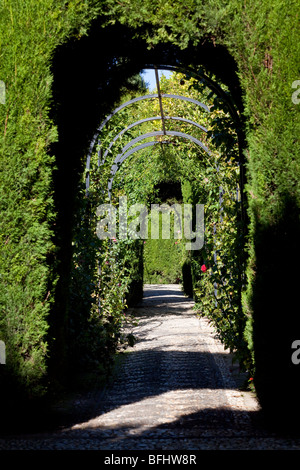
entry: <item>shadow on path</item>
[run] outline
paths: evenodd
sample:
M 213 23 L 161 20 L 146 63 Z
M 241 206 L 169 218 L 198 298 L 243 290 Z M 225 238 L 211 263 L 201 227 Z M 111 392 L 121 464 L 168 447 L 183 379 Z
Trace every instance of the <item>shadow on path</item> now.
M 211 353 L 208 342 L 212 342 L 212 332 L 203 319 L 201 331 L 199 320 L 192 311 L 193 300 L 185 297 L 177 285 L 146 285 L 143 301 L 131 312 L 139 318 L 139 323 L 136 328 L 137 338 L 136 345 L 123 354 L 116 373 L 111 382 L 105 390 L 95 390 L 74 404 L 74 413 L 60 417 L 61 431 L 51 433 L 51 427 L 40 427 L 38 436 L 14 436 L 26 448 L 27 443 L 36 448 L 58 448 L 111 449 L 133 449 L 137 448 L 162 449 L 164 445 L 169 449 L 179 449 L 178 445 L 185 449 L 217 448 L 221 441 L 227 449 L 239 445 L 247 449 L 249 438 L 254 439 L 253 446 L 257 448 L 260 439 L 275 438 L 274 434 L 267 433 L 258 407 L 245 407 L 242 394 L 231 377 L 225 352 Z M 41 429 L 48 429 L 48 434 L 42 434 Z M 238 443 L 238 439 L 244 439 L 244 444 Z M 52 425 L 57 422 L 53 417 Z M 279 447 L 287 443 L 278 443 Z

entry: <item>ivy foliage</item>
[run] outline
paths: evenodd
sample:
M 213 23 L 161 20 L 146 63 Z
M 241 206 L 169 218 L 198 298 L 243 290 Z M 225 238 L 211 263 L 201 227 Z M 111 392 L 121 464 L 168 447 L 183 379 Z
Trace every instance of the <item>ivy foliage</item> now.
M 196 137 L 209 148 L 208 152 L 184 137 L 155 135 L 157 145 L 136 151 L 123 162 L 114 176 L 112 188 L 112 201 L 117 207 L 119 195 L 126 196 L 128 205 L 143 203 L 151 210 L 151 204 L 167 202 L 157 190 L 179 182 L 181 203 L 205 205 L 205 247 L 201 251 L 190 252 L 185 248 L 186 240 L 171 235 L 170 240 L 147 240 L 144 247 L 145 257 L 145 279 L 152 282 L 170 282 L 170 275 L 165 271 L 172 261 L 171 252 L 177 257 L 177 272 L 173 272 L 173 282 L 182 280 L 186 294 L 195 296 L 198 310 L 211 319 L 226 347 L 237 353 L 245 368 L 250 368 L 252 364 L 247 343 L 244 337 L 246 318 L 241 307 L 241 297 L 245 284 L 245 266 L 243 224 L 241 214 L 239 156 L 237 138 L 232 119 L 227 110 L 224 102 L 202 83 L 175 72 L 169 80 L 163 76 L 160 85 L 163 94 L 187 96 L 193 98 L 209 107 L 209 112 L 194 103 L 162 97 L 166 131 L 175 131 Z M 133 140 L 154 130 L 161 131 L 161 120 L 151 119 L 132 127 L 133 122 L 155 117 L 160 115 L 158 98 L 136 102 L 124 108 L 111 118 L 99 137 L 100 146 L 96 149 L 94 169 L 92 173 L 97 188 L 95 193 L 99 202 L 100 188 L 104 189 L 103 199 L 111 176 L 110 171 L 117 155 L 122 155 Z M 169 251 L 168 262 L 160 266 L 166 244 Z M 100 149 L 105 161 L 98 170 L 98 153 Z M 113 139 L 118 133 L 120 124 L 127 132 L 121 132 L 119 139 Z M 188 286 L 187 277 L 193 277 L 193 287 Z M 203 264 L 208 268 L 205 275 L 200 271 Z M 153 136 L 143 138 L 142 142 L 153 141 Z M 160 261 L 153 267 L 153 262 L 159 255 Z M 187 116 L 191 122 L 180 120 Z M 202 129 L 191 123 L 202 124 Z M 176 198 L 166 200 L 174 203 Z M 125 96 L 121 102 L 126 102 Z M 151 269 L 147 271 L 150 262 Z
M 108 0 L 106 14 L 108 18 L 107 22 L 113 24 L 117 21 L 132 26 L 136 28 L 143 27 L 145 36 L 147 38 L 150 47 L 161 42 L 170 42 L 180 46 L 183 50 L 190 44 L 196 45 L 204 38 L 209 38 L 212 36 L 216 39 L 222 36 L 224 23 L 228 14 L 229 5 L 224 5 L 224 2 L 212 0 L 201 1 L 197 0 L 190 0 L 186 1 L 180 0 L 175 2 L 158 0 L 154 1 L 148 0 L 144 2 L 125 0 L 121 2 L 116 2 Z

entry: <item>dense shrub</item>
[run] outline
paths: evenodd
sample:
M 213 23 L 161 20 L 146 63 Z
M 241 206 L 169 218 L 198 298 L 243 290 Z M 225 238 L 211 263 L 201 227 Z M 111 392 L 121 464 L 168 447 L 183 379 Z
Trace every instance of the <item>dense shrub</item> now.
M 0 123 L 1 173 L 0 186 L 1 219 L 0 223 L 1 243 L 0 266 L 1 279 L 0 290 L 1 315 L 0 320 L 0 337 L 6 344 L 7 359 L 6 368 L 6 381 L 10 376 L 18 390 L 28 396 L 41 396 L 46 390 L 47 357 L 49 353 L 49 313 L 54 301 L 57 278 L 57 247 L 54 241 L 56 213 L 54 201 L 53 174 L 55 167 L 55 158 L 50 149 L 51 144 L 58 139 L 57 130 L 50 118 L 52 76 L 49 68 L 54 49 L 75 30 L 84 30 L 88 22 L 86 14 L 93 14 L 93 8 L 88 12 L 87 5 L 80 5 L 76 2 L 59 1 L 54 5 L 52 1 L 13 0 L 0 2 L 0 39 L 1 49 L 0 78 L 5 84 L 6 93 L 5 102 L 0 104 Z

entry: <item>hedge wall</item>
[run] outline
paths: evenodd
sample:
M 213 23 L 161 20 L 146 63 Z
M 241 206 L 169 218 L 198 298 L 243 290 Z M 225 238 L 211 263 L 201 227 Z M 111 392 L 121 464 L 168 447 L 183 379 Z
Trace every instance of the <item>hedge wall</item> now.
M 300 256 L 298 242 L 300 238 L 299 223 L 300 191 L 299 142 L 299 109 L 292 99 L 292 84 L 299 76 L 299 2 L 265 1 L 238 5 L 233 25 L 235 43 L 231 48 L 239 65 L 239 73 L 244 92 L 245 114 L 247 118 L 247 161 L 248 179 L 247 192 L 249 204 L 250 228 L 248 277 L 249 283 L 248 292 L 244 303 L 245 311 L 249 316 L 249 325 L 252 330 L 251 338 L 256 370 L 255 377 L 256 390 L 264 410 L 276 422 L 283 421 L 292 428 L 291 416 L 299 416 L 300 411 L 296 396 L 300 383 L 300 372 L 291 360 L 292 342 L 299 336 L 300 320 L 295 303 L 295 288 L 300 280 L 298 268 Z
M 55 167 L 55 157 L 49 150 L 52 143 L 58 139 L 56 128 L 49 118 L 52 78 L 50 71 L 51 60 L 55 47 L 80 25 L 84 29 L 88 12 L 87 5 L 80 2 L 19 0 L 3 0 L 0 5 L 0 78 L 5 84 L 5 103 L 0 104 L 0 135 L 1 157 L 0 199 L 1 209 L 0 231 L 1 237 L 0 272 L 1 277 L 0 290 L 1 315 L 0 320 L 0 336 L 6 345 L 6 366 L 1 368 L 4 382 L 13 381 L 13 388 L 29 396 L 40 396 L 45 392 L 48 348 L 49 311 L 54 301 L 55 286 L 57 281 L 57 248 L 54 243 L 55 233 L 55 209 L 53 189 L 53 174 Z M 2 393 L 8 383 L 1 385 Z

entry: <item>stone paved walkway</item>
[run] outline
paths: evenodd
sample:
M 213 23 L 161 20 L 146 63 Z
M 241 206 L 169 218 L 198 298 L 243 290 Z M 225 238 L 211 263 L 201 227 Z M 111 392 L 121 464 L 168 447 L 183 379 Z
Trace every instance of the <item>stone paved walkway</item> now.
M 281 437 L 266 431 L 253 418 L 259 415 L 259 406 L 251 393 L 240 391 L 232 370 L 231 357 L 216 338 L 214 330 L 206 319 L 197 317 L 192 309 L 193 301 L 184 297 L 178 285 L 145 285 L 144 301 L 133 311 L 140 321 L 133 331 L 138 342 L 125 353 L 118 376 L 104 394 L 96 400 L 92 416 L 87 420 L 54 433 L 19 436 L 9 436 L 5 439 L 0 439 L 0 449 L 37 449 L 136 450 L 211 450 L 226 449 L 230 450 L 263 449 L 300 449 L 300 440 Z

